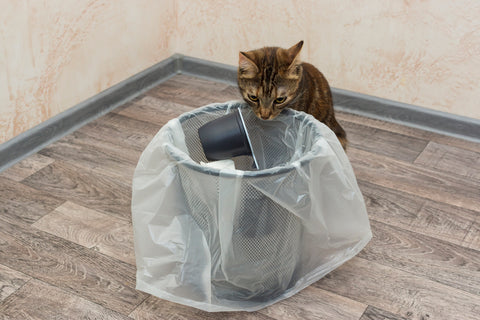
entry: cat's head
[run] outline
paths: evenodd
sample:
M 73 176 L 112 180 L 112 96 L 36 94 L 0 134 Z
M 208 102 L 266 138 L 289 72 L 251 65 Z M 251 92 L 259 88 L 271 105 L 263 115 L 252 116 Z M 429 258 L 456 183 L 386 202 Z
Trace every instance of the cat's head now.
M 265 120 L 275 118 L 284 108 L 288 107 L 296 96 L 299 83 L 302 76 L 302 68 L 300 62 L 297 58 L 303 45 L 303 41 L 300 42 L 288 49 L 284 49 L 276 47 L 266 47 L 261 49 L 244 52 L 240 52 L 239 56 L 238 83 L 240 91 L 244 99 L 252 108 L 257 117 Z

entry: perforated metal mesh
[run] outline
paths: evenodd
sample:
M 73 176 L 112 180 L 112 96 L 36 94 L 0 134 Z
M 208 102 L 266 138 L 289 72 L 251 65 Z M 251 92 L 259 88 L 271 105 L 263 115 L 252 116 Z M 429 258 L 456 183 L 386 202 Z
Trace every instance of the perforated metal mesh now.
M 225 262 L 225 272 L 232 278 L 242 279 L 239 284 L 249 283 L 254 287 L 243 293 L 246 298 L 251 299 L 251 292 L 255 293 L 257 298 L 274 296 L 283 292 L 291 284 L 297 264 L 301 231 L 301 225 L 297 217 L 247 183 L 244 183 L 242 192 L 245 196 L 235 215 L 232 243 L 234 260 Z M 242 270 L 247 274 L 243 275 L 234 274 L 235 270 Z M 252 280 L 252 272 L 255 276 Z
M 219 242 L 219 233 L 226 231 L 219 229 L 218 214 L 222 214 L 218 207 L 220 193 L 219 186 L 219 175 L 209 174 L 185 165 L 178 165 L 180 178 L 192 216 L 203 232 L 210 248 L 212 259 L 212 288 L 219 299 L 242 300 L 258 300 L 269 299 L 282 293 L 295 283 L 295 273 L 300 252 L 301 224 L 298 218 L 259 190 L 255 176 L 243 177 L 240 181 L 241 199 L 235 208 L 232 203 L 230 215 L 234 218 L 230 246 L 221 246 Z M 254 149 L 262 149 L 262 162 L 264 166 L 270 167 L 288 163 L 293 156 L 293 150 L 289 150 L 285 144 L 272 143 L 265 131 L 257 129 L 254 113 L 243 112 L 246 124 L 253 139 Z M 197 131 L 204 124 L 226 113 L 224 109 L 217 112 L 201 113 L 181 120 L 189 155 L 195 162 L 206 161 Z M 242 170 L 252 170 L 253 157 L 243 156 L 234 159 L 236 168 Z M 289 180 L 295 179 L 296 172 L 293 168 L 288 174 L 283 173 L 282 178 L 288 186 Z M 261 184 L 274 183 L 278 175 L 261 176 Z M 198 185 L 199 174 L 203 185 Z M 308 146 L 303 147 L 308 151 Z

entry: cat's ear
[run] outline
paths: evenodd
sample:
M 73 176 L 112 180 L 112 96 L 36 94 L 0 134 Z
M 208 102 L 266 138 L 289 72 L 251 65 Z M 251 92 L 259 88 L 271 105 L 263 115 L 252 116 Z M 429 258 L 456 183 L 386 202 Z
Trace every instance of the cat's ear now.
M 253 78 L 259 71 L 258 67 L 253 60 L 254 57 L 248 52 L 240 52 L 239 55 L 239 73 L 242 77 L 247 78 Z
M 303 41 L 301 41 L 292 47 L 285 50 L 280 50 L 276 55 L 281 54 L 280 58 L 283 63 L 285 69 L 284 77 L 291 79 L 298 79 L 302 71 L 300 60 L 298 57 L 303 45 Z
M 303 40 L 293 46 L 288 49 L 287 50 L 287 54 L 290 61 L 289 60 L 289 65 L 292 66 L 294 65 L 301 50 L 303 46 Z

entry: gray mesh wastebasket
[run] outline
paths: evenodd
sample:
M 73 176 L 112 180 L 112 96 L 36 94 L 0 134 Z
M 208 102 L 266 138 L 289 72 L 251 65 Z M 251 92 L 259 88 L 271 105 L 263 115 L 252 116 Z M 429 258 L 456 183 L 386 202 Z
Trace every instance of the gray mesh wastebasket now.
M 136 170 L 133 185 L 132 206 L 137 264 L 137 288 L 166 299 L 210 311 L 243 310 L 255 310 L 292 295 L 355 255 L 369 241 L 371 234 L 363 200 L 350 165 L 338 141 L 331 131 L 312 117 L 304 113 L 288 110 L 272 121 L 260 121 L 243 102 L 232 102 L 212 105 L 187 113 L 169 122 L 157 135 L 143 153 Z M 235 168 L 219 170 L 202 164 L 207 161 L 198 137 L 198 127 L 238 108 L 242 113 L 260 169 L 254 170 L 252 156 L 234 157 Z

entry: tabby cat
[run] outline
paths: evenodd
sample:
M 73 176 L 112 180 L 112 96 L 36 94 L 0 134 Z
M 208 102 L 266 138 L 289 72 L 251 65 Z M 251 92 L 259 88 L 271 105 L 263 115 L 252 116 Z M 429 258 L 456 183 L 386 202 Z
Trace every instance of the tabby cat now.
M 289 49 L 284 49 L 276 47 L 267 47 L 246 52 L 239 53 L 238 83 L 242 96 L 251 107 L 256 116 L 265 120 L 274 118 L 285 108 L 290 108 L 308 113 L 327 125 L 337 136 L 345 150 L 347 145 L 346 133 L 336 120 L 333 107 L 332 96 L 328 82 L 320 71 L 310 64 L 299 61 L 298 57 L 304 41 L 301 41 Z

